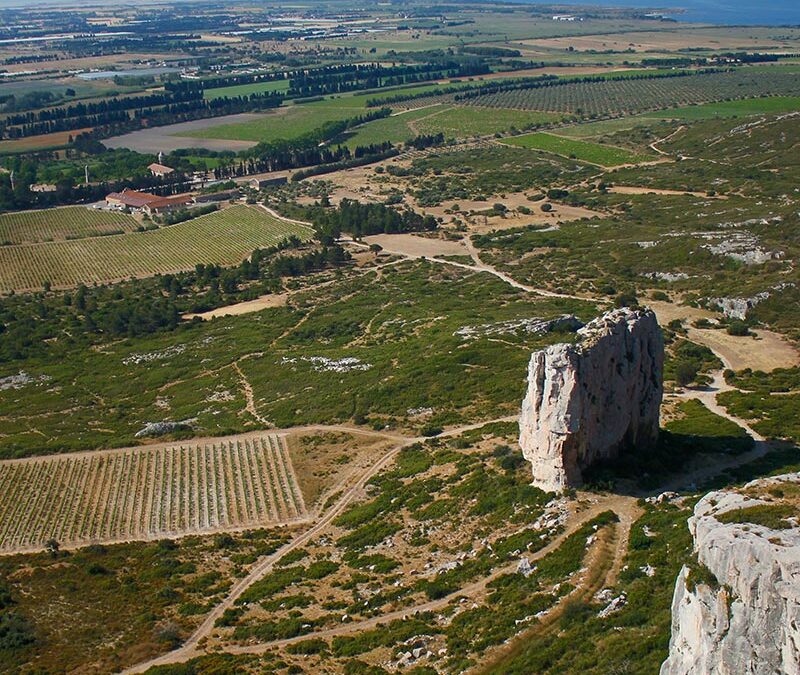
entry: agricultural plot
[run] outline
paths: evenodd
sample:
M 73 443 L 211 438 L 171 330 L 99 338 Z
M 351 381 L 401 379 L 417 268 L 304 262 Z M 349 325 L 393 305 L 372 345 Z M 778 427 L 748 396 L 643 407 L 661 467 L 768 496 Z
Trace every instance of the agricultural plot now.
M 472 107 L 455 107 L 421 119 L 415 126 L 420 134 L 432 134 L 443 133 L 446 138 L 460 138 L 500 133 L 515 129 L 524 130 L 540 125 L 559 121 L 562 116 L 552 113 L 511 110 L 483 109 Z
M 408 111 L 385 118 L 374 120 L 355 128 L 347 140 L 347 145 L 352 148 L 375 143 L 381 143 L 388 140 L 393 143 L 403 143 L 418 135 L 417 128 L 420 120 L 446 110 L 446 106 L 430 106 L 416 110 L 410 109 Z
M 182 133 L 181 136 L 202 139 L 219 139 L 239 141 L 268 142 L 281 139 L 290 140 L 315 130 L 327 122 L 337 121 L 357 116 L 364 113 L 364 101 L 358 101 L 353 97 L 345 97 L 338 99 L 297 105 L 290 105 L 279 108 L 248 122 L 218 125 Z
M 260 208 L 238 205 L 155 231 L 72 241 L 63 241 L 0 247 L 0 291 L 40 289 L 47 280 L 55 287 L 71 287 L 79 284 L 102 283 L 136 276 L 140 277 L 189 269 L 200 263 L 237 264 L 256 248 L 274 245 L 292 235 L 306 239 L 310 234 L 309 228 L 276 218 Z
M 646 117 L 662 119 L 674 119 L 689 120 L 746 116 L 762 114 L 772 114 L 792 112 L 800 110 L 800 96 L 773 96 L 768 97 L 719 102 L 673 109 L 654 113 L 648 113 Z
M 507 139 L 503 143 L 525 148 L 539 150 L 607 167 L 636 163 L 653 159 L 651 156 L 636 154 L 623 148 L 611 146 L 544 133 L 534 133 Z
M 89 209 L 79 206 L 42 210 L 0 214 L 0 241 L 3 245 L 52 241 L 122 233 L 135 230 L 138 224 L 132 216 L 122 213 Z
M 197 445 L 156 446 L 0 463 L 0 552 L 7 553 L 41 549 L 43 541 L 54 538 L 64 547 L 93 543 L 156 539 L 191 533 L 214 532 L 296 521 L 305 517 L 305 506 L 283 437 L 275 433 L 229 438 Z
M 599 82 L 580 82 L 544 87 L 512 90 L 463 99 L 461 103 L 473 106 L 570 113 L 592 116 L 631 114 L 731 99 L 769 96 L 775 94 L 800 95 L 800 74 L 782 70 L 770 72 L 741 69 L 731 72 L 645 79 L 609 79 Z

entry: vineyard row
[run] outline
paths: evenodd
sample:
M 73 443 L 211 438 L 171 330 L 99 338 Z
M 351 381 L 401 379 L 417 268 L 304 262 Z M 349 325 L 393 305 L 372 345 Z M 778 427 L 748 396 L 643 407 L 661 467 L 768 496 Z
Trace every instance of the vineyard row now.
M 71 456 L 55 456 L 20 462 L 11 461 L 0 463 L 0 552 L 9 552 L 41 549 L 43 542 L 53 538 L 65 545 L 153 539 L 189 533 L 211 532 L 262 526 L 305 518 L 306 509 L 283 437 L 275 434 L 248 438 L 225 440 L 209 445 L 139 448 Z

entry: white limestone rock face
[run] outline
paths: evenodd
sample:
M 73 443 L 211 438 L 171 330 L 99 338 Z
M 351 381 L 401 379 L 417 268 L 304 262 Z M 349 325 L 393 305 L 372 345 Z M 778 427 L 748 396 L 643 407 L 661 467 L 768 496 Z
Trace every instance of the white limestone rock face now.
M 574 344 L 557 344 L 533 353 L 529 365 L 527 394 L 522 404 L 519 441 L 525 458 L 532 463 L 533 484 L 546 491 L 557 492 L 582 483 L 582 471 L 598 460 L 615 458 L 622 449 L 644 449 L 656 440 L 659 427 L 659 414 L 663 391 L 663 337 L 655 315 L 651 310 L 621 308 L 609 312 L 591 322 L 578 331 L 579 340 Z
M 696 506 L 689 524 L 698 561 L 707 567 L 720 584 L 716 589 L 700 583 L 690 590 L 686 584 L 688 567 L 682 569 L 677 580 L 672 603 L 672 631 L 669 654 L 660 671 L 661 675 L 694 675 L 700 673 L 719 675 L 800 675 L 800 530 L 797 519 L 790 521 L 794 526 L 775 530 L 756 524 L 722 523 L 714 517 L 725 512 L 766 503 L 762 500 L 731 491 L 718 491 L 706 495 Z M 751 482 L 742 491 L 778 483 L 800 484 L 800 472 Z

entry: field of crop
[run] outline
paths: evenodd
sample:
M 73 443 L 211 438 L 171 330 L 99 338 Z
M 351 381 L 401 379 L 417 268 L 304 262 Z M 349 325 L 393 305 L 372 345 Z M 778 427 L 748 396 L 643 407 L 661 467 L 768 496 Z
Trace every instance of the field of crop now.
M 134 230 L 138 225 L 137 221 L 129 215 L 122 213 L 89 209 L 79 206 L 9 213 L 0 215 L 0 241 L 3 245 L 52 241 L 121 233 Z
M 741 69 L 731 72 L 635 80 L 625 79 L 572 83 L 555 86 L 512 90 L 463 99 L 462 103 L 472 106 L 560 112 L 587 115 L 610 115 L 631 114 L 725 100 L 750 97 L 767 96 L 775 94 L 800 95 L 800 74 L 783 70 L 769 72 Z
M 415 129 L 419 120 L 442 111 L 446 110 L 445 106 L 432 106 L 406 112 L 388 117 L 371 121 L 354 129 L 352 134 L 347 141 L 348 146 L 353 147 L 388 141 L 395 143 L 402 143 L 416 136 Z
M 54 538 L 63 546 L 120 541 L 157 539 L 180 534 L 232 530 L 295 520 L 305 516 L 304 500 L 298 486 L 283 437 L 276 434 L 229 438 L 197 445 L 158 446 L 0 463 L 0 552 L 40 550 L 44 541 Z
M 40 289 L 47 280 L 55 287 L 72 287 L 81 283 L 106 282 L 137 276 L 147 276 L 190 269 L 199 263 L 236 264 L 256 248 L 271 246 L 294 234 L 304 239 L 311 233 L 308 228 L 275 218 L 260 208 L 238 205 L 172 226 L 153 231 L 71 241 L 51 242 L 0 247 L 0 291 Z
M 654 158 L 644 155 L 640 155 L 623 148 L 606 145 L 539 132 L 511 138 L 504 140 L 504 143 L 525 148 L 539 150 L 607 167 L 617 166 L 625 164 L 632 164 Z
M 41 150 L 61 148 L 68 144 L 70 136 L 74 136 L 78 134 L 91 131 L 91 127 L 77 130 L 56 132 L 49 134 L 37 135 L 19 139 L 0 141 L 0 155 L 21 153 Z
M 553 113 L 468 107 L 455 107 L 421 119 L 415 126 L 420 134 L 432 134 L 443 133 L 446 138 L 460 138 L 506 132 L 513 129 L 525 130 L 534 126 L 558 121 L 562 116 Z
M 663 119 L 681 119 L 685 120 L 704 119 L 718 117 L 734 117 L 764 114 L 773 114 L 800 111 L 800 96 L 773 96 L 758 98 L 719 102 L 695 106 L 691 106 L 656 112 L 647 114 L 645 117 Z
M 356 100 L 356 97 L 343 97 L 312 103 L 285 106 L 271 111 L 260 118 L 249 122 L 213 126 L 180 134 L 184 137 L 204 139 L 218 139 L 261 142 L 267 142 L 283 139 L 293 139 L 317 129 L 326 122 L 342 120 L 365 113 L 364 100 Z
M 238 123 L 209 126 L 196 130 L 181 132 L 179 136 L 192 138 L 260 142 L 267 142 L 283 139 L 292 139 L 315 130 L 325 123 L 354 117 L 367 113 L 367 102 L 371 100 L 387 99 L 400 93 L 416 94 L 439 89 L 459 88 L 464 86 L 463 82 L 446 82 L 425 84 L 402 87 L 393 87 L 366 93 L 343 94 L 320 101 L 286 105 L 262 115 L 259 119 Z M 402 140 L 417 134 L 406 132 L 398 122 Z M 401 109 L 418 107 L 412 100 L 401 105 Z M 222 90 L 210 90 L 209 95 Z M 232 90 L 241 88 L 232 86 Z M 380 141 L 387 140 L 381 136 Z

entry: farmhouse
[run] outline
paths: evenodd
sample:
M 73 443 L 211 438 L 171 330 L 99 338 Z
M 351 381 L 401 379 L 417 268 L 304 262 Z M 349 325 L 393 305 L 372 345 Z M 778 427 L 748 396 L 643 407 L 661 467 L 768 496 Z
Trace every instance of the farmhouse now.
M 133 190 L 126 189 L 121 192 L 112 192 L 107 195 L 105 201 L 109 207 L 120 209 L 126 208 L 151 215 L 165 213 L 184 207 L 193 202 L 190 196 L 163 197 Z
M 151 163 L 148 167 L 148 169 L 153 176 L 162 177 L 170 174 L 174 172 L 174 169 L 159 163 Z

